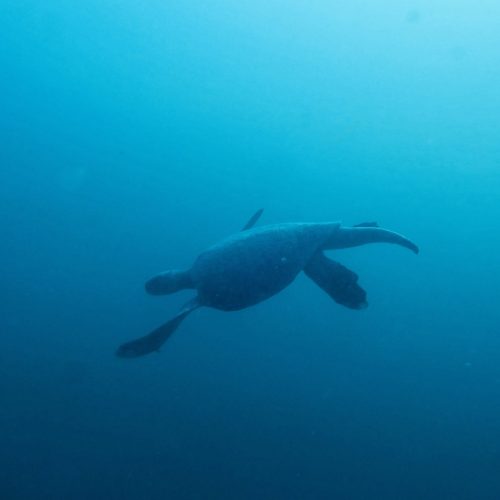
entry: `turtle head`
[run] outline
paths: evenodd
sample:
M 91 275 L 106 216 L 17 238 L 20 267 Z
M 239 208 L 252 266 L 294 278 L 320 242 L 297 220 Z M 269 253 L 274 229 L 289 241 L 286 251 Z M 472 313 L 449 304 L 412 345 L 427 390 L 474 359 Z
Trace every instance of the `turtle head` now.
M 170 270 L 153 277 L 145 283 L 146 292 L 152 295 L 165 295 L 173 293 L 186 288 L 193 288 L 192 280 L 189 271 L 177 270 Z

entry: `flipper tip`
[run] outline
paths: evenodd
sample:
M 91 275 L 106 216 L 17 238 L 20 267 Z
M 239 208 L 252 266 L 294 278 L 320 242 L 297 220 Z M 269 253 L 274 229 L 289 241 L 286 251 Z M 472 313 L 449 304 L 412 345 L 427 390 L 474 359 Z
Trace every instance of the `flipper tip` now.
M 117 350 L 115 352 L 116 357 L 124 359 L 129 359 L 139 357 L 143 354 L 139 354 L 132 344 L 134 344 L 130 342 L 129 342 L 119 346 Z

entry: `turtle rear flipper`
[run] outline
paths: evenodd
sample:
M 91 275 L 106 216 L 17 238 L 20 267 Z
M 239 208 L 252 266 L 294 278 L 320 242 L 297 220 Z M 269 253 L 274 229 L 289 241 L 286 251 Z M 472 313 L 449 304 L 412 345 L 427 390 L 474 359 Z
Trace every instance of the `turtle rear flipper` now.
M 241 230 L 241 231 L 245 231 L 251 229 L 256 223 L 261 216 L 263 212 L 264 209 L 260 209 L 256 212 L 252 216 Z
M 331 297 L 338 303 L 352 309 L 362 309 L 367 307 L 366 294 L 365 290 L 357 284 L 358 279 L 358 275 L 341 264 L 326 257 L 323 253 L 319 252 L 310 260 L 304 270 L 305 274 L 311 279 Z

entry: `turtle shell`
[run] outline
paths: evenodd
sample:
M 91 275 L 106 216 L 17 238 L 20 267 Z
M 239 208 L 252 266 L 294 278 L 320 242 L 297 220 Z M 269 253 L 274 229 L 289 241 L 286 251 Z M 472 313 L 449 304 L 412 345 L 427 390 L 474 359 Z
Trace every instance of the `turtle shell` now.
M 326 240 L 338 229 L 340 223 L 310 224 L 297 224 L 292 223 L 266 226 L 238 233 L 209 248 L 198 257 L 191 270 L 191 276 L 198 293 L 200 304 L 222 310 L 239 310 L 258 303 L 276 294 L 289 285 Z

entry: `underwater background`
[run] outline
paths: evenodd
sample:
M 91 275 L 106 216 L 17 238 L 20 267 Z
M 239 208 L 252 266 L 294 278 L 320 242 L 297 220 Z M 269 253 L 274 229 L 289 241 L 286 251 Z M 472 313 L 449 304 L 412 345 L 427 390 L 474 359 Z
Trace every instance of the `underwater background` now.
M 500 341 L 498 287 L 500 276 L 500 4 L 497 0 L 331 1 L 326 0 L 140 1 L 3 0 L 0 4 L 0 208 L 1 214 L 0 499 L 500 499 Z M 347 225 L 374 220 L 409 237 L 421 247 L 420 256 L 391 245 L 372 245 L 328 253 L 359 274 L 370 305 L 364 312 L 343 309 L 302 274 L 284 292 L 254 307 L 231 314 L 204 308 L 192 314 L 159 353 L 131 361 L 114 357 L 118 344 L 144 334 L 170 318 L 193 293 L 188 291 L 166 297 L 147 297 L 142 284 L 165 269 L 189 267 L 200 251 L 237 230 L 261 207 L 265 209 L 259 224 L 292 221 L 342 221 Z

